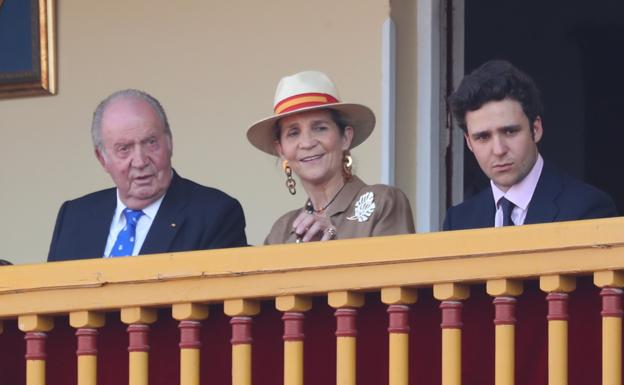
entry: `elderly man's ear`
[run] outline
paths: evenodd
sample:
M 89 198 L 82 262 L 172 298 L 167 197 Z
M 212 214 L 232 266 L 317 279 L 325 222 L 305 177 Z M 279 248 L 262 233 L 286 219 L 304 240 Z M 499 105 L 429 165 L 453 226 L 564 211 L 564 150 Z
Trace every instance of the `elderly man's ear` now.
M 106 168 L 106 159 L 104 155 L 101 150 L 100 151 L 97 147 L 95 148 L 94 149 L 94 153 L 95 155 L 102 167 Z

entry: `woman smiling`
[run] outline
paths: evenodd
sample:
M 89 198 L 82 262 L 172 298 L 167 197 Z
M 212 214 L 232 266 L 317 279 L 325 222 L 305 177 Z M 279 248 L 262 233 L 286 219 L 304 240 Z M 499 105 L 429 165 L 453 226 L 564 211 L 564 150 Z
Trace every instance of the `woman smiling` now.
M 414 227 L 409 201 L 400 190 L 384 185 L 368 185 L 352 173 L 352 161 L 350 150 L 368 138 L 375 126 L 375 117 L 372 111 L 364 105 L 340 102 L 336 88 L 327 75 L 317 71 L 306 71 L 282 78 L 277 87 L 274 102 L 274 115 L 252 125 L 246 134 L 249 140 L 257 149 L 282 158 L 288 192 L 296 194 L 297 186 L 292 174 L 297 174 L 308 197 L 303 207 L 287 213 L 276 221 L 266 239 L 265 244 L 287 243 L 413 233 Z

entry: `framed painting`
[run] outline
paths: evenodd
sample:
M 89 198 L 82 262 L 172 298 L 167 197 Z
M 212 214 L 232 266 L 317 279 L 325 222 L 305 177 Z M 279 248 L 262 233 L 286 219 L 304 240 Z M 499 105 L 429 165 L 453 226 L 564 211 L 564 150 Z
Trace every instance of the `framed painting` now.
M 13 97 L 35 95 L 50 95 L 56 93 L 56 57 L 55 34 L 55 0 L 0 0 L 0 99 Z

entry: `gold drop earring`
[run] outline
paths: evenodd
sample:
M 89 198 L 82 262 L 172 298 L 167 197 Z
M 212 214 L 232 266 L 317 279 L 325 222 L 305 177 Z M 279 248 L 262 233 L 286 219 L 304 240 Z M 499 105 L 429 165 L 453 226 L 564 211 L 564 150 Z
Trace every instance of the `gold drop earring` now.
M 343 159 L 343 173 L 345 177 L 348 181 L 352 176 L 352 168 L 353 160 L 348 149 L 344 152 Z
M 295 195 L 296 193 L 296 182 L 292 176 L 292 170 L 290 166 L 289 165 L 287 160 L 284 160 L 282 165 L 284 171 L 286 175 L 286 182 L 285 184 L 289 191 L 291 195 Z

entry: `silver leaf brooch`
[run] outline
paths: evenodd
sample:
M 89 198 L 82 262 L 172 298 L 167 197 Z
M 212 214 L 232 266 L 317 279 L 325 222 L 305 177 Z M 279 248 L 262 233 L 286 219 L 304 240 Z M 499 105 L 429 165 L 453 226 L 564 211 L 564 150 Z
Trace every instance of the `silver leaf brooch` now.
M 362 222 L 366 222 L 374 212 L 376 206 L 374 200 L 374 192 L 367 192 L 359 197 L 356 203 L 355 202 L 354 215 L 346 218 L 348 220 Z

